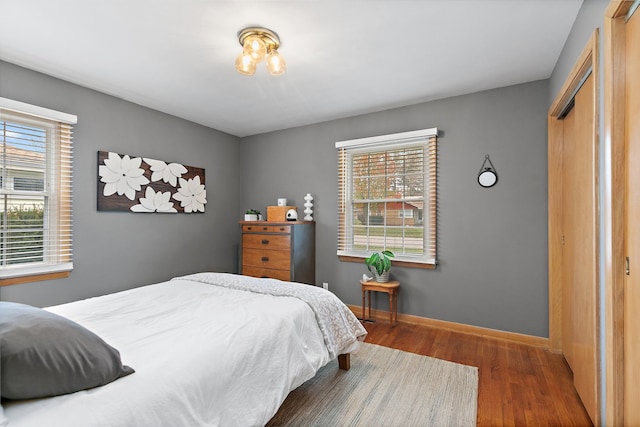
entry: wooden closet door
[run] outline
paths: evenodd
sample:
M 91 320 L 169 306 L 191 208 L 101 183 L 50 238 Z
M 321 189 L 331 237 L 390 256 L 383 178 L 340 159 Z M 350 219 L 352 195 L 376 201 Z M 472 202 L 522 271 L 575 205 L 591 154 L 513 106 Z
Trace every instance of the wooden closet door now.
M 596 148 L 594 137 L 594 75 L 590 75 L 575 96 L 573 107 L 563 120 L 563 143 L 562 174 L 563 178 L 562 217 L 563 230 L 562 267 L 563 284 L 562 293 L 562 347 L 563 353 L 573 372 L 574 384 L 591 419 L 597 424 L 598 417 L 598 341 L 597 245 Z
M 625 242 L 625 252 L 629 260 L 630 270 L 625 280 L 624 291 L 624 424 L 630 426 L 640 426 L 640 21 L 639 12 L 635 12 L 626 24 L 626 100 L 625 111 L 626 173 L 625 222 L 626 229 Z

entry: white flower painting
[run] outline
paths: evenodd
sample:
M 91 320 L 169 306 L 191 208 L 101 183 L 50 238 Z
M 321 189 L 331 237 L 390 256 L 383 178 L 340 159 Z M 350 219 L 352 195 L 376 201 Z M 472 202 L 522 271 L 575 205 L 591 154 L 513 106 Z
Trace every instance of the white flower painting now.
M 155 192 L 151 186 L 146 186 L 145 197 L 139 198 L 140 204 L 135 205 L 130 208 L 132 212 L 157 212 L 176 213 L 177 211 L 174 206 L 173 202 L 170 201 L 171 196 L 171 192 L 160 192 L 162 191 Z
M 143 175 L 145 171 L 141 167 L 142 159 L 138 157 L 132 158 L 126 154 L 122 157 L 115 153 L 110 152 L 107 159 L 104 160 L 104 165 L 99 165 L 99 174 L 101 178 L 101 182 L 105 183 L 103 192 L 104 196 L 109 196 L 115 194 L 124 195 L 130 200 L 134 200 L 136 192 L 141 190 L 141 186 L 149 183 L 149 179 Z
M 204 212 L 206 203 L 205 174 L 204 169 L 185 165 L 175 162 L 171 163 L 140 156 L 124 155 L 112 152 L 98 151 L 98 210 L 125 211 L 140 213 L 193 213 Z
M 205 186 L 200 184 L 200 176 L 195 176 L 195 178 L 186 180 L 182 178 L 179 179 L 180 187 L 178 193 L 173 195 L 173 198 L 181 202 L 180 204 L 186 213 L 195 212 L 204 212 L 204 204 L 206 204 L 206 193 Z

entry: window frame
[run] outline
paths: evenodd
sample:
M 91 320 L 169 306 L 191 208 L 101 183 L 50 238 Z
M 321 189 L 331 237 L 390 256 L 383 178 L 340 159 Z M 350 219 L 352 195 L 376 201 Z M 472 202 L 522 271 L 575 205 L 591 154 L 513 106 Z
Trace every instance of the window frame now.
M 44 198 L 43 236 L 45 236 L 43 243 L 44 258 L 42 262 L 31 262 L 9 265 L 0 265 L 0 286 L 68 277 L 73 268 L 72 249 L 72 166 L 73 159 L 72 126 L 77 123 L 77 116 L 0 97 L 0 111 L 3 116 L 2 122 L 14 122 L 29 126 L 36 126 L 46 129 L 46 142 L 47 146 L 43 175 L 43 190 L 15 190 L 12 183 L 11 188 L 1 189 L 3 198 L 22 194 L 40 196 Z M 7 184 L 12 180 L 7 179 Z
M 338 150 L 338 229 L 337 256 L 341 261 L 360 262 L 371 254 L 372 250 L 359 250 L 353 249 L 353 217 L 352 206 L 356 201 L 353 196 L 353 156 L 358 154 L 383 152 L 405 148 L 424 147 L 423 163 L 425 180 L 422 201 L 424 207 L 422 212 L 423 242 L 424 253 L 420 256 L 397 254 L 393 261 L 394 265 L 431 269 L 436 268 L 438 262 L 436 254 L 437 230 L 437 128 L 425 129 L 336 142 L 335 145 Z M 414 217 L 420 216 L 415 212 Z M 402 210 L 407 210 L 403 205 Z

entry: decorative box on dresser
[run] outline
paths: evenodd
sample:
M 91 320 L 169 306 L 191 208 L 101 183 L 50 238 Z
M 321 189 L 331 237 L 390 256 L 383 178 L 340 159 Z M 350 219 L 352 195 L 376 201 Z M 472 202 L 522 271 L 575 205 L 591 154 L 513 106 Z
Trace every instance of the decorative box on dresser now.
M 240 221 L 242 237 L 241 242 L 241 274 L 256 277 L 265 277 L 310 284 L 315 284 L 315 222 L 309 221 L 291 221 L 283 222 L 261 221 Z

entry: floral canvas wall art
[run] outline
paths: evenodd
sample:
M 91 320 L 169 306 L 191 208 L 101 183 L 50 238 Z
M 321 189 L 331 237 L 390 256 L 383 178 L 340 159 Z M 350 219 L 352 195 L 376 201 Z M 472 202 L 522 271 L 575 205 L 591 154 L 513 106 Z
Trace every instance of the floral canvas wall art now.
M 143 157 L 138 157 L 110 152 L 98 151 L 98 211 L 124 211 L 149 213 L 153 212 L 174 213 L 191 213 L 204 212 L 206 202 L 205 169 Z

